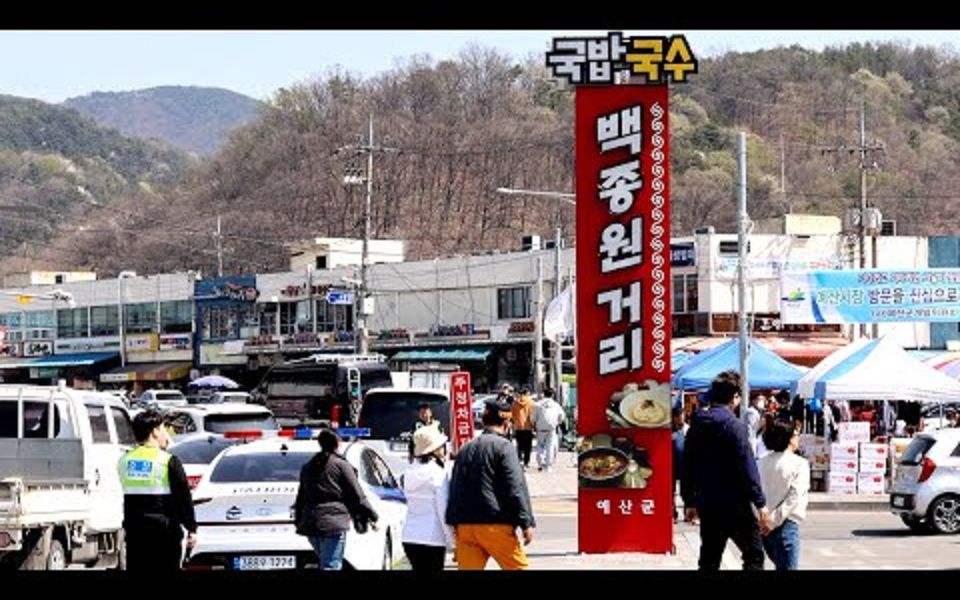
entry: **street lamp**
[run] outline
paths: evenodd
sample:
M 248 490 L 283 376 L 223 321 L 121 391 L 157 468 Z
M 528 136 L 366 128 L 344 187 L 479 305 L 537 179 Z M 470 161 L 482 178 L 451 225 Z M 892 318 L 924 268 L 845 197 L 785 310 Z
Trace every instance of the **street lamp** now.
M 543 319 L 542 276 L 538 267 L 538 291 L 537 316 L 535 320 L 534 371 L 534 381 L 537 394 L 540 390 L 539 371 L 542 349 L 542 323 Z M 523 195 L 548 198 L 559 200 L 571 205 L 576 205 L 576 194 L 565 192 L 534 190 L 502 187 L 498 187 L 495 192 L 505 195 Z M 559 297 L 561 280 L 561 246 L 562 232 L 560 226 L 556 230 L 555 249 L 555 297 Z M 560 382 L 562 378 L 562 359 L 561 344 L 559 340 L 557 340 L 554 354 L 555 370 L 554 383 L 555 391 L 559 396 L 561 389 Z
M 119 329 L 120 347 L 121 367 L 125 367 L 126 363 L 125 336 L 124 327 L 124 280 L 130 278 L 136 277 L 136 272 L 132 271 L 122 271 L 117 275 L 118 285 L 118 317 Z
M 72 293 L 60 289 L 56 289 L 49 292 L 36 294 L 34 293 L 21 292 L 6 290 L 0 290 L 0 294 L 17 297 L 20 302 L 25 304 L 35 299 L 44 299 L 65 302 L 70 309 L 76 308 L 76 304 Z

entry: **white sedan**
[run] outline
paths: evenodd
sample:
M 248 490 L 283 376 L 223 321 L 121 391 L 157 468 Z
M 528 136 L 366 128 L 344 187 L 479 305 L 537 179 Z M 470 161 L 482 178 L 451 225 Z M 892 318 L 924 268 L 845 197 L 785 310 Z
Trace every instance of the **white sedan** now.
M 298 490 L 301 467 L 320 450 L 316 440 L 294 440 L 281 437 L 265 439 L 227 448 L 214 461 L 194 492 L 194 500 L 198 525 L 197 542 L 186 569 L 267 570 L 317 567 L 318 559 L 307 538 L 296 533 L 293 518 L 293 508 Z M 364 570 L 391 569 L 395 561 L 403 556 L 401 537 L 407 510 L 405 496 L 382 457 L 358 440 L 345 445 L 344 456 L 358 471 L 358 479 L 369 501 L 379 516 L 376 528 L 359 535 L 352 529 L 347 533 L 344 557 L 345 567 Z

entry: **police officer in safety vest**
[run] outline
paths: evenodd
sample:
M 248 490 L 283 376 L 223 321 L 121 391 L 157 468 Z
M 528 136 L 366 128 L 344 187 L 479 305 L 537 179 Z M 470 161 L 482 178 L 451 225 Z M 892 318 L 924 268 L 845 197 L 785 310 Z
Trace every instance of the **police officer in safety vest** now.
M 170 441 L 161 416 L 153 410 L 147 410 L 137 415 L 133 422 L 134 434 L 139 445 L 123 455 L 119 463 L 120 477 L 124 492 L 124 526 L 126 541 L 128 570 L 171 571 L 181 567 L 183 528 L 187 529 L 187 548 L 195 547 L 197 526 L 188 481 L 182 465 L 178 458 L 165 451 Z

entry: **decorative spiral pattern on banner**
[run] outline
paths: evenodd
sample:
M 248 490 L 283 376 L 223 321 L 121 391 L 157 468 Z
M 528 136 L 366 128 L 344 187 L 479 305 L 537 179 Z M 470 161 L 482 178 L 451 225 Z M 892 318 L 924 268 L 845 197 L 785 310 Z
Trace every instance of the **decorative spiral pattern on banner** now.
M 654 324 L 652 335 L 654 342 L 652 346 L 653 356 L 651 364 L 658 373 L 663 373 L 666 369 L 666 349 L 664 343 L 666 336 L 665 295 L 666 297 L 665 275 L 664 242 L 663 238 L 665 233 L 663 225 L 665 219 L 664 208 L 665 200 L 663 194 L 665 187 L 664 179 L 665 173 L 665 156 L 663 150 L 665 143 L 663 118 L 666 112 L 659 103 L 655 103 L 649 108 L 652 116 L 651 127 L 653 131 L 651 153 L 653 179 L 651 183 L 653 191 L 651 199 L 652 205 L 651 248 L 653 252 L 652 261 L 653 265 L 652 274 L 653 282 L 652 289 L 654 296 L 652 304 L 654 311 L 652 320 Z

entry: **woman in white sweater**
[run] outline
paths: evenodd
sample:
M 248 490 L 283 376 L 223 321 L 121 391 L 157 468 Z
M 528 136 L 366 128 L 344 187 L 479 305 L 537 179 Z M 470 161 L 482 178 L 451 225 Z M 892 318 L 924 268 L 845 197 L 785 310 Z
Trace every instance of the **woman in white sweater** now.
M 759 469 L 762 486 L 770 516 L 768 526 L 762 529 L 763 541 L 767 554 L 778 570 L 794 570 L 798 568 L 800 547 L 799 524 L 805 519 L 810 483 L 810 468 L 808 462 L 795 454 L 799 444 L 799 433 L 791 420 L 777 419 L 764 431 L 763 440 L 770 453 L 759 459 Z
M 413 435 L 415 464 L 403 473 L 403 487 L 407 500 L 407 518 L 402 534 L 403 547 L 414 571 L 443 572 L 447 548 L 453 548 L 453 531 L 444 523 L 449 491 L 449 473 L 444 462 L 446 438 L 436 426 L 425 426 L 417 429 Z

